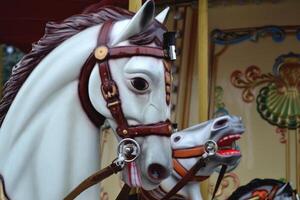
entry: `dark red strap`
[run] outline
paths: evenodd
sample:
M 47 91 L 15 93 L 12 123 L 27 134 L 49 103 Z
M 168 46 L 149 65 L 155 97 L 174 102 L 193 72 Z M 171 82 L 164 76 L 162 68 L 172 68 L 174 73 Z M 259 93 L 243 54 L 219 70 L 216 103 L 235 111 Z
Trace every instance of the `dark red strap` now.
M 170 137 L 172 133 L 172 126 L 171 122 L 167 121 L 165 122 L 161 122 L 153 124 L 142 125 L 136 126 L 130 126 L 126 128 L 118 127 L 117 130 L 118 134 L 124 137 L 128 137 L 145 136 L 152 135 L 165 136 Z
M 130 186 L 125 183 L 120 192 L 115 200 L 128 200 L 131 188 Z
M 105 119 L 94 107 L 91 102 L 89 96 L 88 92 L 88 88 L 89 78 L 93 68 L 94 68 L 96 61 L 93 52 L 89 57 L 84 65 L 80 74 L 78 89 L 78 92 L 80 100 L 82 107 L 90 120 L 96 127 L 100 127 L 103 123 Z
M 107 45 L 109 41 L 109 34 L 113 24 L 113 21 L 109 20 L 110 21 L 105 22 L 102 26 L 100 30 L 99 36 L 97 42 L 97 46 Z
M 112 164 L 103 169 L 99 171 L 87 178 L 83 181 L 74 189 L 63 199 L 66 200 L 72 200 L 74 199 L 84 191 L 90 187 L 98 183 L 115 173 L 117 173 L 123 169 L 122 167 L 117 165 L 114 163 L 112 163 Z
M 167 58 L 165 54 L 164 50 L 157 47 L 141 46 L 121 46 L 117 47 L 113 47 L 109 49 L 108 58 L 114 58 L 112 59 L 119 58 L 136 56 L 149 56 L 159 58 Z
M 103 24 L 98 41 L 98 46 L 95 51 L 95 57 L 99 59 L 97 61 L 98 63 L 100 76 L 102 84 L 101 89 L 102 94 L 107 104 L 107 108 L 109 109 L 112 116 L 117 124 L 117 132 L 120 137 L 131 137 L 151 135 L 170 136 L 172 132 L 172 126 L 170 122 L 163 122 L 154 124 L 135 126 L 129 126 L 123 112 L 121 102 L 119 95 L 118 87 L 111 74 L 109 66 L 108 59 L 124 57 L 128 57 L 138 55 L 150 56 L 155 57 L 164 58 L 164 50 L 154 47 L 139 47 L 141 46 L 117 47 L 109 48 L 105 46 L 108 42 L 109 38 L 108 37 L 112 24 L 110 21 Z

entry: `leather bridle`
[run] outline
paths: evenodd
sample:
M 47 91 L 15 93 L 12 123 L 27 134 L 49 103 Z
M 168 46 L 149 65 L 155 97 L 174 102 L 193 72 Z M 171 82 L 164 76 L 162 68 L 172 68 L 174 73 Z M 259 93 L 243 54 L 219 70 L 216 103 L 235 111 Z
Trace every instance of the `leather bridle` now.
M 164 196 L 162 200 L 167 200 L 171 198 L 173 196 L 181 189 L 190 181 L 200 179 L 200 181 L 202 181 L 209 177 L 206 177 L 196 176 L 196 173 L 202 168 L 206 166 L 206 163 L 210 156 L 214 156 L 217 151 L 218 147 L 216 142 L 212 140 L 208 140 L 205 144 L 194 148 L 182 149 L 173 150 L 173 157 L 180 158 L 187 158 L 196 157 L 200 156 L 200 157 L 194 165 L 187 171 L 185 168 L 184 170 L 182 174 L 180 174 L 180 167 L 185 167 L 181 166 L 180 166 L 175 169 L 176 167 L 176 163 L 180 163 L 179 162 L 175 162 L 174 168 L 177 173 L 181 176 L 181 178 L 173 188 Z M 211 200 L 213 200 L 226 171 L 227 167 L 226 165 L 222 165 L 222 167 L 215 186 L 212 196 Z M 174 161 L 173 159 L 173 163 L 174 165 Z
M 201 157 L 206 151 L 205 150 L 205 146 L 203 145 L 200 146 L 195 147 L 191 148 L 179 149 L 175 149 L 174 148 L 172 158 L 173 156 L 173 168 L 174 170 L 181 178 L 185 176 L 188 172 L 188 170 L 177 160 L 180 159 L 184 159 Z M 196 181 L 200 182 L 205 180 L 210 177 L 208 176 L 199 176 L 193 175 L 195 176 L 191 177 L 191 181 Z
M 93 106 L 89 97 L 88 90 L 89 78 L 95 65 L 98 64 L 99 73 L 101 81 L 101 92 L 103 97 L 106 102 L 106 106 L 110 112 L 117 125 L 116 132 L 122 138 L 121 143 L 130 147 L 130 145 L 139 146 L 132 138 L 140 136 L 146 136 L 153 135 L 170 137 L 173 131 L 172 125 L 169 120 L 151 124 L 129 125 L 125 116 L 121 105 L 122 103 L 121 99 L 120 99 L 118 87 L 111 74 L 109 63 L 109 60 L 114 59 L 136 56 L 146 56 L 164 59 L 165 77 L 166 103 L 168 106 L 170 102 L 171 74 L 169 61 L 171 57 L 165 49 L 159 47 L 141 46 L 130 46 L 108 47 L 109 35 L 114 21 L 107 21 L 102 25 L 97 41 L 97 46 L 94 51 L 89 57 L 85 63 L 80 74 L 78 90 L 81 104 L 88 117 L 93 123 L 95 126 L 99 127 L 104 123 L 104 118 Z M 120 153 L 117 158 L 112 164 L 87 178 L 68 194 L 64 199 L 69 200 L 73 199 L 86 189 L 94 185 L 108 177 L 114 173 L 121 171 L 124 167 L 125 162 L 131 162 L 140 154 L 136 154 L 133 158 L 129 156 L 126 161 L 125 154 Z M 128 154 L 132 154 L 131 150 Z
M 113 59 L 137 56 L 146 56 L 165 59 L 164 64 L 168 63 L 168 55 L 161 47 L 139 46 L 128 46 L 108 47 L 109 35 L 113 24 L 112 20 L 104 23 L 100 31 L 95 50 L 89 57 L 84 66 L 80 76 L 79 89 L 79 94 L 82 105 L 90 120 L 98 127 L 103 124 L 103 116 L 95 110 L 88 96 L 88 85 L 89 77 L 94 66 L 97 64 L 99 69 L 101 81 L 101 91 L 105 101 L 106 101 L 106 105 L 117 125 L 116 132 L 122 138 L 131 138 L 139 136 L 156 135 L 170 137 L 172 130 L 172 123 L 168 120 L 151 124 L 145 124 L 130 126 L 126 119 L 121 105 L 122 103 L 121 99 L 120 99 L 118 87 L 112 76 L 110 71 L 109 60 Z M 168 105 L 169 95 L 166 92 L 166 102 Z M 168 83 L 166 81 L 166 88 Z M 166 65 L 165 68 L 169 68 Z
M 97 42 L 97 46 L 94 51 L 88 58 L 83 67 L 81 72 L 78 90 L 81 104 L 89 119 L 98 127 L 102 125 L 104 121 L 104 117 L 93 107 L 88 94 L 88 89 L 89 77 L 96 63 L 98 65 L 101 81 L 101 90 L 105 103 L 117 125 L 116 133 L 122 138 L 133 138 L 139 136 L 144 136 L 153 135 L 170 137 L 172 133 L 172 123 L 168 120 L 152 124 L 129 125 L 125 117 L 121 106 L 122 102 L 119 96 L 118 86 L 111 76 L 109 64 L 109 60 L 114 59 L 136 56 L 146 56 L 165 59 L 164 63 L 166 71 L 165 79 L 170 79 L 170 73 L 168 61 L 169 57 L 164 48 L 144 46 L 130 46 L 108 47 L 109 34 L 113 24 L 112 20 L 104 23 L 100 31 Z M 186 154 L 189 156 L 202 155 L 202 156 L 192 168 L 184 173 L 182 179 L 177 184 L 163 199 L 165 200 L 172 196 L 184 186 L 189 181 L 193 178 L 199 169 L 205 166 L 206 158 L 202 146 L 198 149 L 194 148 L 184 152 L 180 150 L 174 151 L 174 155 L 178 158 Z M 68 195 L 65 199 L 73 199 L 84 190 L 93 185 L 99 182 L 114 173 L 116 173 L 122 169 L 121 165 L 113 163 L 111 165 L 88 178 L 84 181 Z M 166 102 L 168 106 L 170 102 L 170 91 L 166 90 Z M 166 81 L 166 89 L 170 87 L 170 81 Z M 128 190 L 128 185 L 125 189 L 126 193 Z

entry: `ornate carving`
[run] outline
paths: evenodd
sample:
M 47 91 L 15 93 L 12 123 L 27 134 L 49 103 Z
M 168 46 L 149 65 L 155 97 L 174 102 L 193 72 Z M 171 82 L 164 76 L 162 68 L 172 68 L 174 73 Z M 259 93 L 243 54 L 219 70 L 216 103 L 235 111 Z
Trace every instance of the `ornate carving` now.
M 227 199 L 233 191 L 235 191 L 240 185 L 240 181 L 238 175 L 232 172 L 230 172 L 225 175 L 221 183 L 217 193 L 216 196 L 217 199 Z M 212 194 L 214 189 L 214 185 L 215 184 L 211 183 L 209 185 L 209 193 Z
M 252 102 L 255 98 L 254 89 L 262 85 L 267 85 L 261 89 L 256 99 L 257 103 L 257 109 L 261 116 L 263 118 L 271 124 L 281 128 L 295 129 L 300 127 L 300 55 L 292 53 L 280 56 L 276 61 L 273 67 L 273 74 L 269 73 L 263 74 L 257 66 L 251 66 L 246 69 L 244 74 L 238 70 L 234 71 L 231 75 L 231 83 L 238 88 L 243 89 L 242 96 L 243 100 L 248 103 Z
M 234 86 L 238 88 L 243 89 L 242 95 L 242 99 L 247 103 L 248 103 L 252 102 L 255 98 L 254 92 L 253 90 L 257 87 L 263 84 L 270 82 L 271 82 L 276 78 L 270 73 L 266 74 L 262 74 L 260 69 L 256 66 L 252 65 L 247 68 L 244 73 L 239 70 L 234 71 L 231 75 L 231 82 Z M 242 77 L 244 76 L 245 78 Z
M 277 42 L 282 42 L 285 38 L 286 34 L 285 30 L 277 26 L 263 26 L 265 27 L 254 28 L 250 28 L 246 30 L 242 30 L 230 31 L 232 32 L 226 31 L 227 32 L 217 29 L 213 30 L 212 33 L 212 41 L 216 44 L 223 45 L 234 44 L 239 43 L 245 41 L 258 41 L 258 39 L 267 36 L 271 36 L 274 41 Z M 300 33 L 299 35 L 297 31 L 297 39 L 299 39 L 300 41 Z

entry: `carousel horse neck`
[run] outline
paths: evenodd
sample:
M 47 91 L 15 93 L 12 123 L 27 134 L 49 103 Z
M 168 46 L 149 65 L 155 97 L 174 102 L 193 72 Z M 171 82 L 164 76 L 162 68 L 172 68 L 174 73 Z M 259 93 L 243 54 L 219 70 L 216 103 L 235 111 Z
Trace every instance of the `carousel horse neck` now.
M 86 62 L 80 77 L 79 94 L 82 105 L 90 120 L 97 126 L 101 123 L 103 118 L 95 109 L 92 105 L 88 96 L 88 78 L 95 63 L 98 63 L 101 81 L 101 92 L 107 104 L 107 108 L 108 108 L 117 125 L 116 133 L 122 138 L 131 138 L 139 136 L 156 135 L 169 137 L 172 132 L 172 126 L 169 120 L 152 124 L 129 126 L 123 112 L 121 105 L 121 100 L 119 97 L 118 87 L 116 83 L 112 78 L 109 66 L 109 60 L 114 59 L 135 56 L 148 56 L 158 58 L 169 59 L 169 58 L 163 49 L 158 47 L 140 46 L 131 46 L 109 47 L 108 46 L 109 33 L 113 24 L 112 20 L 104 23 L 103 27 L 101 28 L 97 42 L 97 47 Z M 170 64 L 165 60 L 165 68 L 169 74 L 170 72 Z M 170 81 L 166 81 L 166 87 L 171 85 Z M 166 99 L 168 105 L 170 103 L 168 99 Z

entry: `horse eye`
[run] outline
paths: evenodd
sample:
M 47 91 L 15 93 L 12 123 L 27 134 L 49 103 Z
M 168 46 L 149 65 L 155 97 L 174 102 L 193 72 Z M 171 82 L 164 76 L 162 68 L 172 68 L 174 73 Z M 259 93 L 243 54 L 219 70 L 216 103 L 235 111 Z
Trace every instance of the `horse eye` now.
M 147 81 L 145 79 L 138 77 L 137 78 L 133 78 L 131 81 L 132 86 L 136 89 L 140 91 L 144 91 L 144 90 L 148 89 L 149 85 Z

